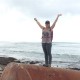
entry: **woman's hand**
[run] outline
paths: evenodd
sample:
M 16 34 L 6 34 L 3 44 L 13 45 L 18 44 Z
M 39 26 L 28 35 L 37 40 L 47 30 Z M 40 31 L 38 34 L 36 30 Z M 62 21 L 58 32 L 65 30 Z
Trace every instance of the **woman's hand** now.
M 62 14 L 58 14 L 58 18 L 60 16 L 62 16 Z
M 37 21 L 37 18 L 34 18 L 35 21 Z
M 43 27 L 45 26 L 40 25 L 42 24 L 36 19 L 38 18 L 34 18 L 34 19 L 41 29 L 45 28 Z
M 57 17 L 51 27 L 52 30 L 54 28 L 57 21 L 60 16 L 62 16 L 62 14 L 58 14 Z

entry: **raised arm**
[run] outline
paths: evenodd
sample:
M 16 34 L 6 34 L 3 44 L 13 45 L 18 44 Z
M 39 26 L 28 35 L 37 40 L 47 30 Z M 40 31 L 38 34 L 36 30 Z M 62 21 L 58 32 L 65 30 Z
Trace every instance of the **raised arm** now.
M 62 14 L 58 14 L 57 17 L 51 27 L 52 30 L 54 28 L 57 21 L 60 16 L 62 16 Z
M 41 29 L 45 28 L 44 27 L 44 26 L 41 25 L 39 21 L 35 18 L 34 19 Z

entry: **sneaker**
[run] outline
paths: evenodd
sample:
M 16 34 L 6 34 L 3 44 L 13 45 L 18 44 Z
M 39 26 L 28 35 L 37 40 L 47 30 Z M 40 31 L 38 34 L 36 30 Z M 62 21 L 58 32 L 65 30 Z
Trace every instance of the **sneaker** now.
M 48 65 L 44 64 L 43 65 L 44 67 L 48 67 Z
M 51 67 L 51 64 L 49 64 L 48 67 Z

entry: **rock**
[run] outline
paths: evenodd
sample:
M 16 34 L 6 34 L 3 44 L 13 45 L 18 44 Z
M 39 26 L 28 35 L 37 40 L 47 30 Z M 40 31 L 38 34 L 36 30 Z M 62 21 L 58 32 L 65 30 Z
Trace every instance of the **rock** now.
M 0 71 L 3 71 L 5 67 L 4 65 L 0 65 Z
M 8 65 L 3 72 L 1 76 L 1 80 L 32 80 L 29 73 L 26 69 L 25 67 L 24 69 L 24 67 L 14 63 L 12 63 Z
M 32 64 L 36 64 L 41 62 L 38 61 L 32 61 L 28 63 Z
M 28 65 L 20 63 L 12 63 L 8 64 L 6 68 L 4 70 L 1 76 L 1 80 L 80 80 L 80 71 L 72 70 L 69 69 L 55 68 L 46 67 L 33 65 L 29 64 Z
M 42 61 L 34 61 L 22 59 L 21 58 L 20 63 L 31 64 L 42 64 L 44 62 Z
M 20 61 L 12 57 L 0 57 L 0 64 L 2 65 L 6 65 L 11 62 L 20 62 Z
M 68 69 L 78 70 L 79 72 L 80 68 L 70 68 Z

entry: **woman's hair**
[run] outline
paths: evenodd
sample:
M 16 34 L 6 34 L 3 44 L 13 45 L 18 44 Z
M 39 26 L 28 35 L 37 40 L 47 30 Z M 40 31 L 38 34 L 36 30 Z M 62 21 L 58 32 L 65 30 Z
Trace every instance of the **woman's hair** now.
M 48 21 L 45 21 L 45 24 L 50 24 L 50 21 L 46 20 Z

